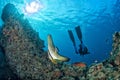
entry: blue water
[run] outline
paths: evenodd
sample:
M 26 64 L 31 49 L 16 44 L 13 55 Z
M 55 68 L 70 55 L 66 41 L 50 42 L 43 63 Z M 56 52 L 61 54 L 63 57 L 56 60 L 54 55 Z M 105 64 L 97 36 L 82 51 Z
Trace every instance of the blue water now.
M 39 34 L 40 38 L 44 40 L 45 41 L 45 45 L 46 47 L 43 49 L 47 50 L 47 38 L 47 34 L 51 34 L 53 38 L 55 44 L 59 49 L 61 55 L 68 56 L 70 59 L 71 57 L 70 63 L 79 62 L 84 62 L 88 64 L 88 65 L 92 63 L 97 60 L 99 62 L 103 61 L 104 60 L 109 57 L 110 53 L 110 52 L 112 49 L 112 34 L 116 31 L 120 31 L 120 0 L 37 0 L 42 6 L 42 8 L 37 11 L 37 12 L 29 14 L 28 12 L 27 15 L 24 11 L 26 4 L 31 2 L 36 0 L 34 0 L 0 0 L 0 15 L 2 11 L 2 9 L 8 2 L 12 3 L 16 6 L 20 13 L 23 13 L 28 20 L 29 20 L 34 30 L 35 30 L 40 33 Z M 82 31 L 83 37 L 83 41 L 89 50 L 90 54 L 89 54 L 82 56 L 78 55 L 80 54 L 76 54 L 72 43 L 69 37 L 67 30 L 69 29 L 73 31 L 75 38 L 77 46 L 77 50 L 79 47 L 80 42 L 75 32 L 75 30 L 74 28 L 78 25 L 80 25 Z M 2 20 L 0 20 L 1 23 L 0 26 L 3 24 Z

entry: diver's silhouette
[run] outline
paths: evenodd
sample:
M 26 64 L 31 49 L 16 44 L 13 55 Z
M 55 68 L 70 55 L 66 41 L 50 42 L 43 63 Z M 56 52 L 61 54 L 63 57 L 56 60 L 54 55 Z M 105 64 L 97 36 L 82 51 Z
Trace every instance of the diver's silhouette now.
M 82 33 L 80 27 L 81 26 L 77 26 L 76 28 L 75 26 L 76 35 L 77 33 L 78 38 L 80 41 L 81 42 L 79 46 L 80 47 L 78 51 L 80 54 L 80 55 L 84 55 L 89 53 L 87 48 L 84 44 L 82 40 Z
M 68 30 L 69 36 L 74 46 L 75 50 L 75 51 L 78 55 L 79 52 L 80 55 L 84 55 L 89 53 L 87 48 L 84 44 L 82 40 L 82 33 L 80 27 L 81 26 L 77 26 L 76 28 L 75 26 L 75 30 L 79 40 L 80 40 L 79 50 L 77 51 L 75 40 L 73 34 L 71 30 Z

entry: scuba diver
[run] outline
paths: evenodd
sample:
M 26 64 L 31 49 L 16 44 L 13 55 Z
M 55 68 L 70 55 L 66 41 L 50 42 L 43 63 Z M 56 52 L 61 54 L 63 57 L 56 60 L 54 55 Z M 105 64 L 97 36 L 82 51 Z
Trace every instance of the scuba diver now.
M 78 46 L 80 47 L 78 51 L 81 55 L 84 55 L 89 53 L 87 48 L 84 44 L 82 40 L 82 33 L 80 27 L 81 26 L 77 26 L 76 28 L 75 26 L 75 30 L 79 40 L 80 40 L 81 44 Z
M 81 26 L 77 26 L 76 28 L 75 26 L 75 30 L 79 40 L 80 40 L 79 50 L 77 51 L 75 40 L 73 34 L 71 30 L 68 30 L 69 35 L 72 42 L 75 48 L 75 52 L 78 54 L 79 53 L 81 55 L 89 54 L 87 47 L 85 46 L 82 40 L 82 33 L 80 27 Z

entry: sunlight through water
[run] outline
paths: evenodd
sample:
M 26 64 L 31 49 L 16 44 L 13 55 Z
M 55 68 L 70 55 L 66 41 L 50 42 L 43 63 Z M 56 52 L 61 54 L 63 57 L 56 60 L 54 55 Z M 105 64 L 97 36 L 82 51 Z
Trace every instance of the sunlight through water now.
M 41 1 L 34 0 L 28 3 L 27 2 L 24 8 L 23 11 L 25 14 L 32 14 L 38 12 L 41 8 L 42 10 L 43 6 L 40 2 Z

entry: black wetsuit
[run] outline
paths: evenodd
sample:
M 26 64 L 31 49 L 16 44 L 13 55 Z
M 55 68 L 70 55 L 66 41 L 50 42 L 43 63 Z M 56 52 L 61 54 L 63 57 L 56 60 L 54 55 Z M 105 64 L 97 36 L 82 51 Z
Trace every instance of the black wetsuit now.
M 78 51 L 81 55 L 84 55 L 89 53 L 87 47 L 82 43 L 78 46 L 80 47 Z

